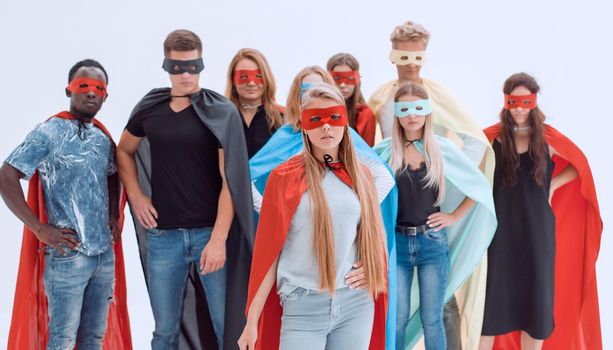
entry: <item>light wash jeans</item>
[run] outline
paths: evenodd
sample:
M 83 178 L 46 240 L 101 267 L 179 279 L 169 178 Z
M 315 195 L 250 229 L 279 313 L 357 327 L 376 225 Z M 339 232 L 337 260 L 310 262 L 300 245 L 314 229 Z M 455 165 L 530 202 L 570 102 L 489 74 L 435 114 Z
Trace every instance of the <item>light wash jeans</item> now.
M 149 229 L 147 245 L 147 269 L 149 294 L 155 321 L 155 328 L 151 345 L 153 350 L 160 350 L 177 349 L 183 309 L 183 301 L 190 265 L 195 264 L 199 269 L 201 252 L 211 238 L 212 228 L 193 228 L 191 229 Z M 226 265 L 221 270 L 199 276 L 204 288 L 211 318 L 216 336 L 219 349 L 223 349 L 223 338 L 225 314 L 226 276 Z
M 283 310 L 280 343 L 280 350 L 367 350 L 369 346 L 374 317 L 374 302 L 365 289 L 357 290 L 346 288 L 337 289 L 333 297 L 327 292 L 322 292 L 298 288 L 290 293 L 281 297 Z
M 75 250 L 65 250 L 66 255 L 62 255 L 54 248 L 46 247 L 45 258 L 44 284 L 48 302 L 49 327 L 47 350 L 71 350 L 76 345 L 79 350 L 95 350 L 102 349 L 102 341 L 106 331 L 109 305 L 113 300 L 113 292 L 115 277 L 115 261 L 114 252 L 112 248 L 102 254 L 94 256 L 87 256 Z
M 423 233 L 415 235 L 408 235 L 396 233 L 397 261 L 398 274 L 397 279 L 398 305 L 397 312 L 396 349 L 404 349 L 406 330 L 409 321 L 410 311 L 410 294 L 415 266 L 417 270 L 420 298 L 420 316 L 424 330 L 425 346 L 427 350 L 447 350 L 445 329 L 443 323 L 444 292 L 446 288 L 449 269 L 449 252 L 446 233 L 444 229 L 436 233 L 432 228 Z

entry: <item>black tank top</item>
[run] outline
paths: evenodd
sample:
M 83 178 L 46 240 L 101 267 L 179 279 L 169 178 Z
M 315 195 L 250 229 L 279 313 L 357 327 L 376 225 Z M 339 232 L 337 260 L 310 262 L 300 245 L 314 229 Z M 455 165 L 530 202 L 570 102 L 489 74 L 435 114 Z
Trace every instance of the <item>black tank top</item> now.
M 398 205 L 397 224 L 404 226 L 417 226 L 425 224 L 429 215 L 440 211 L 440 207 L 435 205 L 438 195 L 438 189 L 434 188 L 425 188 L 424 180 L 427 173 L 426 163 L 422 163 L 418 169 L 413 170 L 408 167 L 397 173 L 396 178 L 398 189 Z

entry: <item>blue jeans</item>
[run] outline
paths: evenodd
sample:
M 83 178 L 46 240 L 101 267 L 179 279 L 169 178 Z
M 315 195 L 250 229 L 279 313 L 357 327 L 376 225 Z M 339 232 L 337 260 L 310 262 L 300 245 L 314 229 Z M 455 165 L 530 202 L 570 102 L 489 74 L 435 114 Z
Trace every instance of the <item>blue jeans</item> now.
M 398 272 L 397 279 L 398 303 L 397 314 L 396 349 L 404 349 L 406 330 L 409 321 L 410 311 L 410 297 L 414 268 L 417 267 L 420 303 L 419 314 L 423 325 L 426 350 L 446 350 L 447 346 L 443 318 L 444 294 L 446 287 L 449 270 L 449 252 L 446 233 L 444 229 L 436 233 L 432 228 L 423 233 L 412 236 L 396 233 L 397 261 L 397 268 Z
M 365 289 L 357 290 L 347 288 L 337 289 L 332 297 L 327 291 L 322 292 L 298 288 L 282 297 L 283 313 L 281 327 L 280 350 L 322 350 L 326 349 L 341 350 L 368 350 L 374 318 L 374 302 Z
M 113 292 L 115 277 L 115 258 L 113 248 L 97 256 L 87 256 L 75 250 L 66 250 L 66 255 L 61 255 L 55 248 L 47 247 L 45 254 L 44 284 L 48 302 L 49 328 L 49 335 L 47 349 L 73 349 L 76 343 L 78 350 L 102 349 L 102 341 L 106 331 L 109 305 L 113 300 Z
M 194 228 L 192 229 L 149 229 L 147 245 L 147 270 L 149 294 L 155 322 L 155 328 L 151 345 L 153 349 L 177 349 L 183 309 L 183 301 L 190 265 L 195 263 L 199 270 L 201 253 L 211 237 L 212 228 Z M 222 269 L 205 275 L 199 275 L 205 292 L 211 318 L 216 336 L 219 349 L 222 349 L 225 313 L 226 269 L 225 264 Z

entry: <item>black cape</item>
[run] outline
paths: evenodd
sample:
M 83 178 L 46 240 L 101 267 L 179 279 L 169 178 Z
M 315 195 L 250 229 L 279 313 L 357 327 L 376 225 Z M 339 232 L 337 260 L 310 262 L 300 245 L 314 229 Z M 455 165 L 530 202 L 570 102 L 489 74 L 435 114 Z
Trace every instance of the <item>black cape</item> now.
M 225 163 L 225 174 L 231 195 L 235 212 L 234 219 L 227 240 L 227 271 L 226 306 L 224 337 L 224 349 L 236 349 L 238 340 L 246 322 L 245 313 L 249 277 L 254 238 L 253 208 L 246 143 L 244 138 L 242 120 L 238 111 L 232 103 L 223 96 L 211 90 L 203 89 L 191 97 L 191 102 L 198 116 L 217 138 L 223 148 Z M 217 347 L 203 289 L 200 282 L 196 265 L 191 267 L 186 289 L 179 349 L 216 349 Z M 145 195 L 151 196 L 151 158 L 149 141 L 144 137 L 135 155 L 138 171 L 138 180 Z M 169 103 L 171 96 L 169 87 L 151 90 L 136 106 L 132 112 L 130 118 L 140 111 L 161 103 Z M 146 281 L 147 232 L 134 218 L 134 222 L 142 265 Z M 133 215 L 133 209 L 130 204 L 130 209 Z

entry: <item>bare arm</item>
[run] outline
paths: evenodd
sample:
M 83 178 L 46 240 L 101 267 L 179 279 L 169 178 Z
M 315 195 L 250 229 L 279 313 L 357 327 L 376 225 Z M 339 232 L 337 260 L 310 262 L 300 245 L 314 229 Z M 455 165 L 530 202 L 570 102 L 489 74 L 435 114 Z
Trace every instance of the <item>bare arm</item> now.
M 219 170 L 222 181 L 222 187 L 219 196 L 217 214 L 210 240 L 204 248 L 201 255 L 200 264 L 201 273 L 205 274 L 219 270 L 224 266 L 226 258 L 226 241 L 232 222 L 234 215 L 234 209 L 231 196 L 225 175 L 225 165 L 223 149 L 219 149 Z
M 137 170 L 135 158 L 135 154 L 143 138 L 134 136 L 129 131 L 124 130 L 117 148 L 117 159 L 119 176 L 126 190 L 127 195 L 134 209 L 135 215 L 141 226 L 148 228 L 153 228 L 157 226 L 157 221 L 158 214 L 151 202 L 151 198 L 144 195 L 137 178 Z
M 552 193 L 556 190 L 575 179 L 578 175 L 577 169 L 570 163 L 565 169 L 552 179 L 551 184 L 551 191 Z
M 227 238 L 229 230 L 231 226 L 234 215 L 234 209 L 232 200 L 225 174 L 225 163 L 223 149 L 219 149 L 219 170 L 222 180 L 222 188 L 219 197 L 217 215 L 211 238 L 225 242 Z
M 474 205 L 475 201 L 469 197 L 465 197 L 458 207 L 450 214 L 439 212 L 430 215 L 426 223 L 430 228 L 434 228 L 436 232 L 445 227 L 451 226 L 465 216 L 472 207 Z
M 258 325 L 260 317 L 266 301 L 273 285 L 276 279 L 276 275 L 278 264 L 278 256 L 269 269 L 258 289 L 249 307 L 247 318 L 247 323 L 243 332 L 238 341 L 239 347 L 242 350 L 251 350 L 255 349 L 255 344 L 257 340 L 258 332 Z
M 79 243 L 77 239 L 74 231 L 67 229 L 59 229 L 46 224 L 42 224 L 38 218 L 27 205 L 23 191 L 19 182 L 25 175 L 8 163 L 4 163 L 0 168 L 0 194 L 9 209 L 36 235 L 38 239 L 49 245 L 54 247 L 63 253 L 63 248 L 67 247 L 75 250 Z
M 550 192 L 549 197 L 549 201 L 551 204 L 551 200 L 555 191 L 573 180 L 578 177 L 578 171 L 573 165 L 569 163 L 566 168 L 551 180 Z M 550 153 L 553 154 L 559 155 L 556 150 L 552 147 L 550 147 Z

